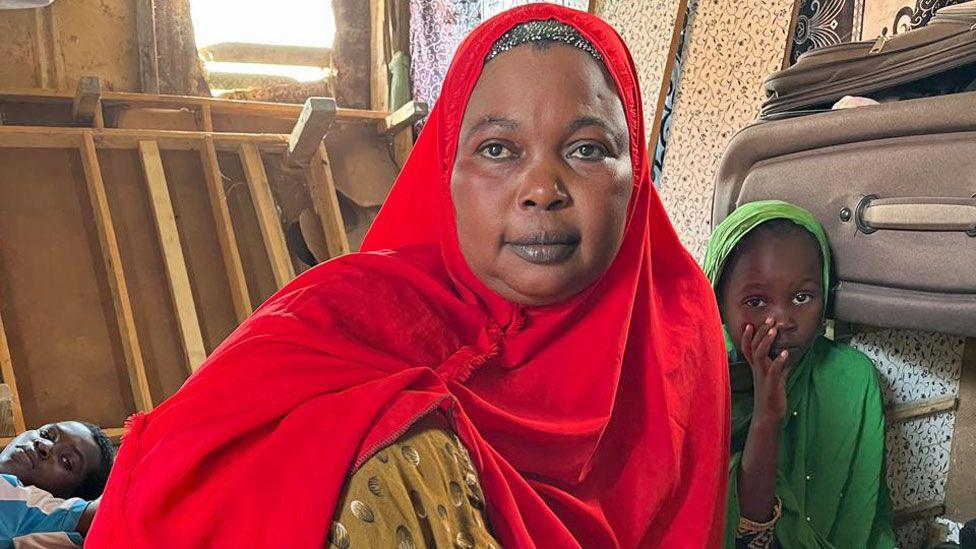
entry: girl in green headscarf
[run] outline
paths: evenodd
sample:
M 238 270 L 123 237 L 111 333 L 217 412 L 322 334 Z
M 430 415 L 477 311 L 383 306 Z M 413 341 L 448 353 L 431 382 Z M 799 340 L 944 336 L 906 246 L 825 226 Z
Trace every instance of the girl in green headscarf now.
M 823 228 L 809 212 L 783 201 L 764 201 L 742 205 L 712 233 L 704 268 L 715 289 L 726 330 L 732 393 L 732 455 L 729 477 L 726 547 L 841 548 L 889 548 L 894 546 L 890 499 L 885 479 L 884 424 L 881 393 L 872 362 L 863 353 L 824 338 L 825 313 L 830 291 L 830 249 Z

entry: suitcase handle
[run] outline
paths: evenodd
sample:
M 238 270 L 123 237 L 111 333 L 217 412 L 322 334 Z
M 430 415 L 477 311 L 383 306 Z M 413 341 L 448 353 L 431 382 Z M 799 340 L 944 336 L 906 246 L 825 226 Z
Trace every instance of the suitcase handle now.
M 876 195 L 867 195 L 857 205 L 855 219 L 858 230 L 868 235 L 878 230 L 965 232 L 970 236 L 976 237 L 976 195 L 972 198 L 936 197 L 880 198 Z

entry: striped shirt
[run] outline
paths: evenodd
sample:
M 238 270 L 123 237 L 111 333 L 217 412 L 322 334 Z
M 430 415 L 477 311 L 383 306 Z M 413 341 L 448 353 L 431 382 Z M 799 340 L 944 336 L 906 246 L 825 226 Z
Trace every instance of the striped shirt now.
M 6 474 L 0 474 L 0 549 L 55 548 L 68 548 L 81 547 L 83 540 L 82 536 L 76 532 L 76 526 L 89 501 L 78 498 L 60 499 L 41 489 L 33 486 L 24 486 L 17 477 Z

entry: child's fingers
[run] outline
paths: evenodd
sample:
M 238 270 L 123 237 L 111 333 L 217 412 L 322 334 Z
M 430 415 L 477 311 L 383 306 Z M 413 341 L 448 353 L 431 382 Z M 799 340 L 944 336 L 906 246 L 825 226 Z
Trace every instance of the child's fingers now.
M 775 327 L 769 327 L 766 332 L 761 338 L 757 337 L 757 341 L 753 350 L 753 356 L 758 359 L 762 359 L 768 357 L 777 334 L 777 331 Z
M 744 329 L 741 338 L 739 346 L 747 362 L 751 365 L 752 363 L 752 342 L 755 329 L 752 324 L 747 324 Z
M 777 356 L 773 361 L 771 367 L 771 371 L 785 374 L 786 370 L 785 366 L 789 358 L 789 351 L 784 350 L 780 353 Z

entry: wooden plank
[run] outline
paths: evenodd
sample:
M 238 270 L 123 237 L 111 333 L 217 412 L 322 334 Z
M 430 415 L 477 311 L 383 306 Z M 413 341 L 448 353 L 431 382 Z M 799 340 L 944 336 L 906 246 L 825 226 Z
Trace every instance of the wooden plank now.
M 106 436 L 114 443 L 118 444 L 124 434 L 126 429 L 123 427 L 118 427 L 116 428 L 106 428 L 102 429 Z M 0 446 L 5 446 L 13 440 L 14 436 L 5 436 L 0 438 Z M 17 432 L 18 434 L 27 429 L 22 429 Z
M 887 423 L 893 423 L 923 417 L 957 409 L 958 403 L 958 399 L 954 397 L 938 397 L 936 398 L 924 399 L 912 402 L 902 403 L 887 407 L 885 411 L 886 419 Z
M 386 26 L 386 0 L 369 0 L 370 5 L 370 104 L 372 109 L 381 111 L 389 109 L 389 72 L 388 65 L 391 55 L 388 50 Z
M 21 405 L 14 371 L 8 344 L 2 318 L 0 316 L 0 373 L 2 373 L 3 381 L 8 388 L 11 395 L 10 401 L 11 405 L 12 423 L 15 433 L 25 430 L 25 421 Z
M 14 425 L 12 399 L 12 392 L 10 387 L 4 383 L 0 385 L 0 436 L 15 436 L 19 432 Z
M 59 89 L 69 89 L 62 48 L 62 39 L 59 32 L 58 19 L 53 10 L 64 3 L 54 4 L 53 3 L 43 8 L 47 22 L 49 46 L 49 52 L 53 69 L 53 87 Z
M 156 36 L 154 6 L 154 0 L 136 0 L 136 25 L 140 66 L 140 75 L 141 91 L 145 93 L 160 93 L 157 43 Z
M 208 105 L 204 105 L 200 107 L 200 121 L 202 126 L 201 129 L 202 131 L 210 133 L 214 132 L 214 128 L 212 112 L 212 108 Z
M 84 135 L 90 134 L 100 148 L 137 149 L 140 141 L 153 140 L 163 149 L 178 150 L 200 150 L 206 137 L 211 135 L 218 150 L 237 151 L 241 143 L 252 143 L 263 151 L 284 152 L 287 147 L 289 136 L 280 134 L 216 133 L 185 131 L 154 130 L 104 129 L 27 126 L 0 126 L 0 147 L 13 148 L 79 148 Z
M 238 321 L 243 322 L 252 311 L 252 307 L 237 241 L 223 185 L 218 159 L 212 137 L 208 136 L 201 153 L 207 187 L 216 226 L 219 243 Z
M 295 277 L 294 269 L 287 247 L 282 227 L 277 214 L 277 210 L 260 152 L 252 143 L 242 143 L 239 153 L 246 177 L 254 207 L 277 286 L 280 288 Z
M 47 38 L 49 31 L 45 21 L 45 17 L 43 12 L 44 8 L 36 8 L 32 10 L 33 28 L 33 42 L 35 58 L 36 80 L 38 87 L 43 88 L 51 88 L 50 64 L 47 43 Z
M 72 104 L 72 118 L 77 122 L 84 125 L 92 125 L 95 119 L 95 112 L 100 109 L 101 83 L 97 76 L 82 76 L 79 80 L 75 95 Z
M 171 294 L 183 343 L 187 367 L 192 374 L 206 359 L 206 352 L 178 230 L 158 145 L 152 141 L 142 141 L 138 146 L 148 187 L 160 245 L 162 252 Z
M 330 48 L 299 46 L 273 45 L 233 42 L 224 42 L 200 48 L 200 52 L 206 60 L 220 62 L 248 63 L 321 67 L 330 67 L 332 63 L 332 52 Z
M 392 135 L 411 126 L 416 122 L 426 117 L 429 113 L 429 108 L 426 103 L 417 101 L 411 101 L 384 119 L 378 126 L 378 133 L 382 135 Z
M 322 143 L 317 153 L 310 165 L 308 173 L 309 190 L 314 209 L 325 235 L 330 257 L 331 258 L 351 252 L 341 213 L 330 163 L 326 148 Z
M 187 109 L 195 109 L 205 105 L 210 106 L 214 114 L 220 114 L 295 119 L 300 115 L 304 105 L 186 96 L 140 93 L 102 91 L 102 104 L 107 107 L 130 107 Z M 73 99 L 73 94 L 64 91 L 36 88 L 9 88 L 0 90 L 0 100 L 20 102 L 48 103 L 69 102 Z M 375 123 L 385 119 L 390 113 L 384 110 L 349 109 L 339 107 L 336 113 L 336 123 Z
M 671 41 L 664 68 L 656 106 L 652 123 L 650 130 L 647 155 L 649 159 L 649 163 L 653 163 L 659 138 L 662 128 L 664 108 L 670 89 L 672 75 L 685 25 L 688 12 L 688 0 L 679 0 L 673 28 Z
M 81 154 L 88 192 L 95 219 L 103 261 L 109 278 L 110 289 L 128 374 L 136 408 L 142 412 L 152 409 L 152 399 L 135 323 L 117 239 L 113 224 L 92 134 L 85 134 Z
M 307 99 L 302 112 L 290 136 L 288 151 L 285 157 L 285 164 L 290 165 L 307 165 L 312 157 L 318 150 L 328 131 L 334 123 L 336 112 L 336 103 L 334 99 L 323 97 L 312 97 Z

